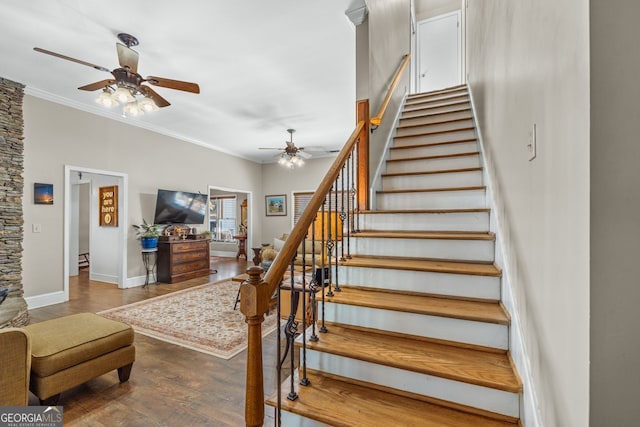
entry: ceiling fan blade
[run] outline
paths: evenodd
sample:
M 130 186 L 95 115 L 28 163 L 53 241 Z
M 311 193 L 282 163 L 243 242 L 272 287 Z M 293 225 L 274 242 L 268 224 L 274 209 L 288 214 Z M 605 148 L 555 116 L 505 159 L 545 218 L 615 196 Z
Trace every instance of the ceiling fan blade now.
M 148 76 L 145 80 L 151 84 L 156 86 L 169 88 L 198 94 L 200 93 L 200 89 L 198 84 L 189 82 L 174 80 L 153 76 Z
M 92 91 L 105 88 L 106 86 L 110 86 L 114 84 L 115 84 L 115 80 L 109 79 L 105 79 L 107 80 L 104 80 L 89 84 L 78 88 L 79 90 Z
M 312 155 L 303 151 L 300 148 L 296 153 L 296 155 L 301 157 L 305 159 L 308 159 L 312 157 Z
M 172 105 L 165 99 L 158 94 L 154 90 L 147 86 L 141 85 L 138 90 L 145 96 L 147 96 L 153 100 L 156 105 L 160 108 L 170 106 L 168 105 Z
M 104 67 L 80 60 L 64 55 L 43 49 L 42 48 L 34 47 L 33 49 L 38 52 L 46 54 L 63 59 L 81 64 L 98 70 L 108 72 L 112 71 Z
M 274 150 L 283 151 L 283 149 L 282 148 L 268 147 L 261 147 L 257 149 L 262 150 Z
M 120 43 L 116 43 L 118 57 L 120 66 L 129 69 L 132 73 L 137 73 L 137 71 L 139 56 L 138 52 Z

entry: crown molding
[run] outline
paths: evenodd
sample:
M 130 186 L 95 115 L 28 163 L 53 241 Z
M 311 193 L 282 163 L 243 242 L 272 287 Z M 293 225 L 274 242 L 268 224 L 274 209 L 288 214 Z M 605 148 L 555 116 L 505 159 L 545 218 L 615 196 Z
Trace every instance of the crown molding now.
M 366 4 L 363 0 L 360 4 L 355 4 L 349 9 L 345 13 L 351 22 L 356 26 L 360 25 L 367 20 L 368 13 L 368 9 Z

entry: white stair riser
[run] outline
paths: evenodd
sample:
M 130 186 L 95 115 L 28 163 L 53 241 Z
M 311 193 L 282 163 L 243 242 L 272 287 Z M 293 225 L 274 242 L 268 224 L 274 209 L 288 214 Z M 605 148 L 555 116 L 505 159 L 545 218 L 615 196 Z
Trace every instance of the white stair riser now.
M 409 106 L 421 103 L 446 99 L 449 99 L 453 97 L 457 97 L 465 95 L 468 96 L 466 88 L 459 89 L 435 94 L 418 96 L 412 96 L 407 98 L 405 105 Z
M 338 283 L 371 288 L 416 292 L 435 295 L 472 298 L 496 301 L 500 299 L 500 277 L 470 275 L 424 271 L 401 270 L 381 268 L 353 267 L 339 266 L 338 271 Z
M 424 230 L 441 231 L 489 231 L 489 212 L 453 212 L 451 213 L 392 213 L 360 214 L 358 225 L 360 230 L 416 231 Z
M 412 258 L 416 257 L 423 258 L 442 259 L 456 261 L 494 261 L 494 242 L 489 240 L 459 240 L 437 239 L 415 239 L 393 238 L 376 238 L 360 237 L 351 239 L 351 253 L 359 255 L 382 256 L 390 256 Z
M 435 142 L 443 142 L 477 138 L 475 132 L 472 128 L 468 130 L 463 130 L 444 133 L 436 133 L 424 135 L 412 136 L 404 137 L 400 138 L 396 137 L 394 139 L 394 146 L 402 146 L 424 144 Z
M 500 349 L 508 350 L 508 327 L 504 325 L 437 316 L 419 314 L 334 303 L 327 302 L 325 306 L 325 321 L 362 327 L 395 332 L 422 337 L 438 339 Z
M 483 188 L 478 190 L 443 191 L 412 193 L 384 193 L 378 194 L 376 202 L 378 209 L 385 210 L 397 209 L 398 210 L 435 209 L 443 209 L 486 208 L 486 203 L 485 192 Z
M 455 111 L 443 114 L 431 114 L 427 113 L 421 117 L 420 116 L 412 118 L 404 118 L 400 119 L 400 126 L 412 126 L 417 125 L 428 124 L 445 120 L 452 120 L 457 119 L 472 118 L 471 110 Z M 464 107 L 456 109 L 458 110 L 462 110 Z
M 445 123 L 431 124 L 427 124 L 419 126 L 414 126 L 407 128 L 397 128 L 395 137 L 403 136 L 412 135 L 418 135 L 424 133 L 443 131 L 456 129 L 467 128 L 473 125 L 473 121 L 469 117 L 469 119 L 458 121 Z
M 483 176 L 481 170 L 472 171 L 449 173 L 442 173 L 411 175 L 387 176 L 382 178 L 382 191 L 434 188 L 447 188 L 458 187 L 483 186 Z
M 417 101 L 405 106 L 404 111 L 408 111 L 416 109 L 436 107 L 462 101 L 469 102 L 469 98 L 467 94 L 458 94 L 456 95 L 444 97 L 440 99 L 431 99 L 421 100 Z
M 441 144 L 429 146 L 416 146 L 411 148 L 393 149 L 389 151 L 389 159 L 413 158 L 464 153 L 474 152 L 478 152 L 478 146 L 476 141 L 468 141 L 470 142 L 465 142 L 446 144 Z
M 289 412 L 283 409 L 281 412 L 281 425 L 288 427 L 331 427 L 330 425 L 326 424 L 300 416 L 300 415 Z
M 372 363 L 307 349 L 307 368 L 392 388 L 428 396 L 477 408 L 513 417 L 519 417 L 519 394 L 461 382 Z
M 458 110 L 462 108 L 470 108 L 470 103 L 465 101 L 466 102 L 455 102 L 448 105 L 443 105 L 438 107 L 426 108 L 415 108 L 411 110 L 404 110 L 401 115 L 401 119 L 409 118 L 418 116 L 422 116 L 428 114 L 443 113 Z
M 469 155 L 450 157 L 434 158 L 430 159 L 402 160 L 390 161 L 386 163 L 386 173 L 390 174 L 395 173 L 420 172 L 436 171 L 457 169 L 466 168 L 475 168 L 480 167 L 480 160 L 479 155 Z

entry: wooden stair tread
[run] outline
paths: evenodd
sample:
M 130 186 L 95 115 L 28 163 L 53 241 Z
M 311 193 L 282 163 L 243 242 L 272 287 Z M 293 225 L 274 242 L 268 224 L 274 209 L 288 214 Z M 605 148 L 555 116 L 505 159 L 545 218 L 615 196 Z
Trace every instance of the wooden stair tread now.
M 458 122 L 469 121 L 473 119 L 470 117 L 463 117 L 465 118 L 460 118 L 444 120 L 433 122 L 428 123 L 424 123 L 405 125 L 401 125 L 397 126 L 397 130 L 404 129 L 410 129 L 412 128 L 428 126 L 445 124 L 450 123 L 454 123 Z
M 445 154 L 430 156 L 415 157 L 407 158 L 391 159 L 387 160 L 387 163 L 401 162 L 412 161 L 419 161 L 450 158 L 464 157 L 477 156 L 480 154 L 477 150 L 472 152 L 459 153 L 449 154 Z
M 307 348 L 354 359 L 424 374 L 519 394 L 522 390 L 521 380 L 515 372 L 507 353 L 488 352 L 475 349 L 465 348 L 409 338 L 405 336 L 391 335 L 360 328 L 352 328 L 344 325 L 332 324 L 328 333 L 322 334 L 317 342 L 307 341 Z M 297 340 L 296 345 L 302 345 Z
M 393 238 L 416 239 L 458 240 L 472 240 L 495 241 L 495 234 L 490 232 L 476 232 L 454 231 L 407 231 L 367 230 L 363 230 L 356 233 L 349 235 L 353 238 Z
M 471 102 L 468 100 L 461 100 L 457 101 L 445 102 L 447 100 L 441 100 L 442 104 L 434 105 L 430 106 L 426 105 L 412 104 L 404 108 L 402 114 L 407 113 L 412 113 L 417 111 L 421 111 L 439 108 L 443 108 L 465 104 L 469 104 Z M 412 105 L 415 108 L 407 108 Z
M 429 315 L 506 325 L 510 325 L 510 318 L 498 301 L 476 301 L 460 299 L 455 299 L 423 295 L 394 292 L 386 292 L 373 289 L 354 288 L 343 286 L 341 292 L 335 292 L 333 297 L 325 296 L 325 301 L 342 304 L 396 311 Z
M 489 208 L 471 208 L 467 209 L 427 209 L 405 210 L 363 210 L 358 213 L 365 214 L 422 214 L 420 213 L 429 214 L 436 214 L 459 213 L 487 213 L 491 212 Z
M 422 92 L 410 94 L 407 97 L 407 99 L 413 99 L 427 96 L 431 96 L 443 93 L 453 92 L 462 90 L 467 88 L 466 84 L 462 84 L 449 87 L 426 92 Z
M 458 109 L 448 111 L 431 113 L 426 113 L 423 115 L 417 115 L 409 117 L 400 117 L 400 123 L 404 120 L 409 120 L 423 118 L 431 117 L 441 115 L 445 115 L 454 113 L 458 113 L 467 111 L 471 111 L 471 107 L 461 107 Z
M 413 134 L 405 135 L 398 135 L 394 136 L 394 139 L 400 139 L 417 137 L 433 135 L 450 133 L 468 131 L 475 130 L 475 126 L 466 126 L 468 127 L 463 127 L 451 129 L 440 130 L 427 132 L 425 131 Z
M 386 173 L 380 175 L 383 177 L 388 177 L 409 176 L 425 175 L 434 174 L 439 174 L 456 173 L 469 172 L 482 171 L 482 167 L 477 167 L 475 168 L 466 168 L 452 169 L 429 171 L 408 172 Z
M 486 190 L 486 186 L 469 186 L 467 187 L 447 187 L 439 188 L 417 189 L 409 189 L 387 190 L 377 191 L 376 194 L 387 194 L 410 193 L 420 193 L 433 192 L 456 191 L 465 191 L 482 190 Z
M 282 409 L 336 427 L 386 427 L 390 425 L 403 426 L 442 427 L 466 427 L 475 425 L 486 427 L 516 427 L 517 423 L 493 419 L 394 394 L 309 371 L 307 377 L 310 381 L 310 385 L 305 387 L 298 386 L 299 399 L 292 401 L 287 399 L 290 380 L 284 380 L 282 390 Z M 276 408 L 278 402 L 274 393 L 265 403 Z
M 339 264 L 343 266 L 352 267 L 378 268 L 446 273 L 485 276 L 500 277 L 502 273 L 500 269 L 493 264 L 485 264 L 479 263 L 436 260 L 413 258 L 378 257 L 372 256 L 352 256 L 352 258 L 345 261 L 340 261 Z
M 469 99 L 469 93 L 465 91 L 463 92 L 454 92 L 446 94 L 444 93 L 438 94 L 434 94 L 428 97 L 420 98 L 414 98 L 407 101 L 410 101 L 404 104 L 411 106 L 438 102 L 445 101 L 463 99 L 461 98 Z M 441 98 L 435 98 L 439 96 Z
M 409 145 L 396 146 L 390 147 L 390 150 L 399 150 L 408 149 L 421 148 L 437 146 L 454 144 L 472 142 L 477 142 L 477 138 L 467 138 L 463 139 L 449 141 L 445 141 L 433 143 L 424 143 Z

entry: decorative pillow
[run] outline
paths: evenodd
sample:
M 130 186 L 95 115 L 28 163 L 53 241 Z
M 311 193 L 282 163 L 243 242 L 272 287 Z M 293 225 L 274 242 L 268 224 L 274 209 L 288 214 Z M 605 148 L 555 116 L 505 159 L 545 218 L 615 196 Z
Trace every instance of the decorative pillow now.
M 277 238 L 274 238 L 273 247 L 275 250 L 275 251 L 279 252 L 281 251 L 285 241 Z

